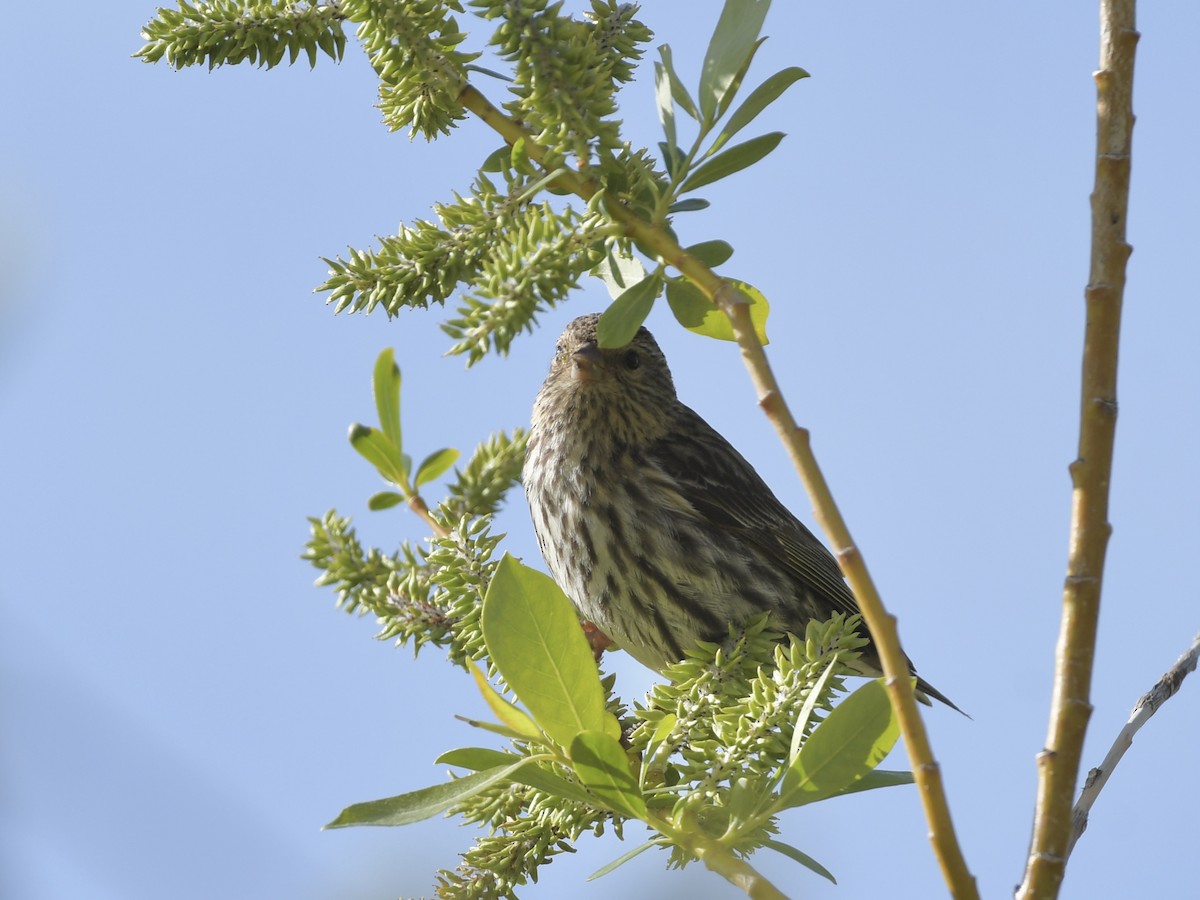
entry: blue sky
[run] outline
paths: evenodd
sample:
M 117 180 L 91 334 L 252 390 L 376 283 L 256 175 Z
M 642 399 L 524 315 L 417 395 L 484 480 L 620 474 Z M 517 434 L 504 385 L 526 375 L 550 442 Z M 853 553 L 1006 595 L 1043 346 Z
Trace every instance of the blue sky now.
M 300 558 L 308 517 L 335 507 L 384 548 L 424 532 L 411 514 L 365 510 L 380 480 L 344 439 L 350 421 L 372 421 L 370 366 L 391 345 L 404 372 L 404 429 L 414 457 L 447 444 L 468 451 L 490 431 L 524 425 L 561 326 L 607 301 L 596 281 L 498 358 L 466 371 L 437 326 L 448 311 L 335 318 L 311 289 L 325 277 L 319 258 L 369 244 L 467 183 L 495 140 L 476 122 L 431 146 L 379 126 L 372 73 L 353 41 L 342 66 L 175 72 L 129 59 L 153 3 L 42 4 L 0 60 L 7 124 L 0 151 L 0 401 L 5 467 L 0 482 L 5 575 L 0 585 L 0 894 L 21 898 L 380 897 L 429 893 L 435 868 L 453 865 L 472 833 L 447 820 L 394 829 L 319 831 L 344 805 L 440 782 L 439 753 L 479 741 L 453 714 L 485 714 L 471 684 L 432 650 L 419 658 L 372 639 L 372 623 L 343 616 Z M 974 715 L 974 721 L 935 708 L 927 717 L 967 856 L 986 896 L 1004 896 L 1020 878 L 1045 722 L 1066 548 L 1087 259 L 1094 123 L 1095 5 L 1022 2 L 998 5 L 775 4 L 750 84 L 789 64 L 811 71 L 759 123 L 789 136 L 763 164 L 706 191 L 713 208 L 677 221 L 686 242 L 722 237 L 737 249 L 727 269 L 771 298 L 771 359 L 921 673 Z M 1200 10 L 1180 4 L 1143 10 L 1136 85 L 1133 193 L 1109 562 L 1086 765 L 1097 764 L 1133 705 L 1200 628 L 1192 567 L 1196 543 L 1200 310 L 1193 271 L 1200 191 L 1192 67 Z M 1100 800 L 1069 867 L 1063 897 L 1183 895 L 1190 885 L 1200 689 L 1189 682 L 1140 735 Z M 815 898 L 942 895 L 915 792 L 897 788 L 789 813 L 782 833 L 840 877 L 836 888 L 767 853 L 758 862 L 790 894 Z M 680 331 L 664 306 L 650 317 L 684 399 L 731 439 L 798 515 L 811 522 L 810 505 L 755 400 L 734 348 Z M 623 850 L 608 839 L 555 862 L 523 897 L 738 897 L 737 891 L 699 867 L 671 874 L 653 852 L 594 884 L 581 879 Z M 720 4 L 648 4 L 643 17 L 692 83 Z M 620 109 L 635 141 L 657 141 L 649 64 Z M 513 553 L 540 562 L 522 497 L 515 495 L 499 521 Z M 607 659 L 630 697 L 652 681 L 631 659 Z

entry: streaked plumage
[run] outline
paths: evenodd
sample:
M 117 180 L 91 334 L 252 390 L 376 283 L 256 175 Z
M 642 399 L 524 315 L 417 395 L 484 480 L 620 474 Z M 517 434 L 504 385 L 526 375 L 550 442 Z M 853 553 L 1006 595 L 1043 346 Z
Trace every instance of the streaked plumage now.
M 650 332 L 643 327 L 625 348 L 600 350 L 596 342 L 597 314 L 574 319 L 561 336 L 550 372 L 535 401 L 523 479 L 541 549 L 551 574 L 587 620 L 642 663 L 659 671 L 701 640 L 724 640 L 730 626 L 770 609 L 778 627 L 802 635 L 808 619 L 827 619 L 833 612 L 858 613 L 858 607 L 832 554 L 781 504 L 751 466 L 721 435 L 678 399 L 666 360 Z M 860 662 L 866 675 L 879 675 L 875 648 L 867 646 Z M 947 698 L 920 679 L 918 690 L 957 709 Z

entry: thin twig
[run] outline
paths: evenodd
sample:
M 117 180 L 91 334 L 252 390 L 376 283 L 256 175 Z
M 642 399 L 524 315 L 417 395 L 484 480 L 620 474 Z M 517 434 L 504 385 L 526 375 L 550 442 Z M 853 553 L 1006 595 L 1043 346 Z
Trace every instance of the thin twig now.
M 1190 647 L 1159 680 L 1151 690 L 1141 697 L 1133 709 L 1130 718 L 1117 736 L 1112 746 L 1099 766 L 1089 771 L 1083 788 L 1072 812 L 1072 826 L 1071 837 L 1066 851 L 1069 856 L 1079 838 L 1087 828 L 1090 810 L 1114 769 L 1133 742 L 1134 735 L 1157 711 L 1168 700 L 1179 690 L 1185 677 L 1196 669 L 1200 654 L 1200 633 L 1196 634 Z
M 1117 367 L 1120 320 L 1126 265 L 1132 247 L 1125 241 L 1131 157 L 1133 69 L 1138 35 L 1135 29 L 1135 0 L 1100 0 L 1100 68 L 1095 75 L 1097 90 L 1097 154 L 1092 206 L 1092 240 L 1082 372 L 1079 453 L 1070 467 L 1073 486 L 1070 544 L 1047 741 L 1037 758 L 1038 784 L 1031 845 L 1022 883 L 1015 894 L 1021 900 L 1039 900 L 1056 897 L 1063 877 L 1071 833 L 1071 807 L 1080 767 L 1082 747 L 1091 710 L 1090 690 L 1105 557 L 1109 536 L 1108 507 L 1117 407 Z
M 407 499 L 407 505 L 432 528 L 437 536 L 443 538 L 448 537 L 450 532 L 434 517 L 423 498 L 418 493 L 413 493 Z
M 978 891 L 956 837 L 942 778 L 914 698 L 907 659 L 901 648 L 894 617 L 887 612 L 812 451 L 808 431 L 796 425 L 750 319 L 749 304 L 734 287 L 681 247 L 667 228 L 645 221 L 617 198 L 607 197 L 604 209 L 638 245 L 655 253 L 700 289 L 729 317 L 744 363 L 756 391 L 760 405 L 780 437 L 809 494 L 817 518 L 824 529 L 862 611 L 865 624 L 880 655 L 885 680 L 899 723 L 927 820 L 930 840 L 952 896 L 965 900 L 978 898 Z M 521 139 L 530 158 L 543 165 L 548 159 L 529 131 L 492 105 L 469 84 L 459 93 L 459 101 L 512 144 Z M 595 182 L 564 169 L 557 180 L 558 186 L 590 202 L 599 190 Z

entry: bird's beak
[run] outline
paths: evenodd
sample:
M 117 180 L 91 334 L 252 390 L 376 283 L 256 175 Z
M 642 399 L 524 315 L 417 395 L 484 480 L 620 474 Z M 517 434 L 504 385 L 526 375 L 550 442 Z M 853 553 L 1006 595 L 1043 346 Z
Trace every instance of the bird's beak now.
M 603 368 L 603 359 L 598 346 L 595 342 L 587 342 L 574 352 L 573 357 L 575 361 L 575 377 L 585 381 L 593 380 L 599 376 L 599 370 Z

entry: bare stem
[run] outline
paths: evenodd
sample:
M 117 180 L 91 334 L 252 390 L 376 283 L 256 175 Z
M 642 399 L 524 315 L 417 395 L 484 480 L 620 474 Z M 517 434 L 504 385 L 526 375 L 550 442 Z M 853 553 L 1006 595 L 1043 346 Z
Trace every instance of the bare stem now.
M 432 514 L 423 498 L 418 493 L 414 493 L 407 498 L 407 505 L 421 518 L 429 525 L 437 536 L 444 538 L 449 536 L 449 532 Z
M 796 424 L 752 324 L 747 301 L 729 283 L 681 247 L 667 228 L 645 220 L 616 198 L 607 197 L 604 209 L 629 237 L 679 271 L 728 316 L 746 368 L 757 393 L 760 406 L 774 426 L 808 492 L 817 518 L 830 540 L 843 571 L 859 603 L 867 627 L 878 650 L 889 694 L 895 708 L 927 819 L 931 843 L 953 897 L 974 900 L 979 893 L 956 838 L 940 772 L 915 701 L 907 661 L 900 644 L 894 617 L 888 614 L 811 449 L 808 432 Z M 521 139 L 530 158 L 544 165 L 547 155 L 523 126 L 495 107 L 469 84 L 459 93 L 459 101 L 512 144 Z M 556 184 L 588 201 L 599 191 L 594 181 L 563 169 Z
M 1160 679 L 1152 689 L 1141 697 L 1133 709 L 1129 719 L 1116 738 L 1112 746 L 1099 766 L 1090 770 L 1083 788 L 1072 812 L 1072 825 L 1071 836 L 1067 849 L 1068 856 L 1079 838 L 1087 828 L 1090 810 L 1114 769 L 1133 742 L 1134 735 L 1157 711 L 1168 700 L 1178 691 L 1187 675 L 1196 670 L 1200 654 L 1200 633 L 1196 634 L 1190 647 Z
M 1097 88 L 1097 156 L 1092 204 L 1092 239 L 1082 371 L 1079 453 L 1070 467 L 1073 491 L 1069 549 L 1047 742 L 1037 759 L 1038 785 L 1031 846 L 1022 883 L 1015 894 L 1019 900 L 1039 900 L 1056 897 L 1063 877 L 1072 831 L 1072 801 L 1080 766 L 1082 747 L 1091 710 L 1090 692 L 1104 563 L 1109 535 L 1108 508 L 1117 407 L 1117 369 L 1120 320 L 1126 265 L 1132 247 L 1125 241 L 1131 157 L 1133 69 L 1138 34 L 1135 28 L 1135 0 L 1101 0 L 1100 70 L 1094 75 Z

